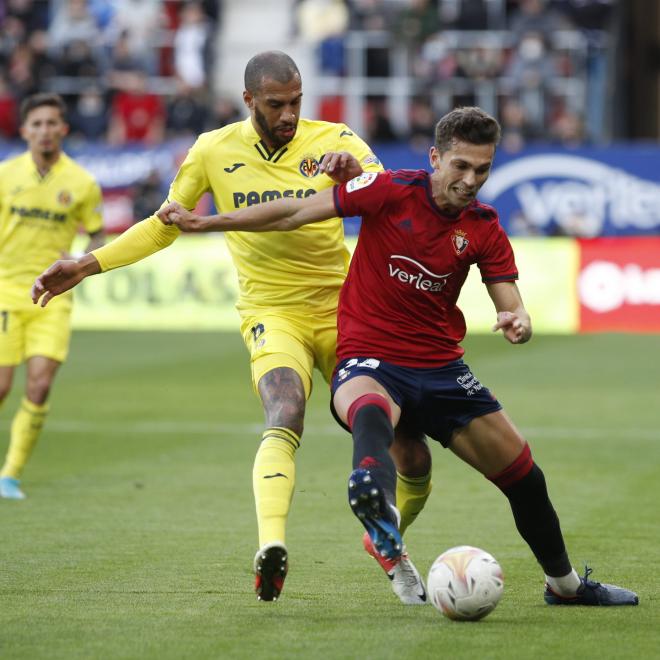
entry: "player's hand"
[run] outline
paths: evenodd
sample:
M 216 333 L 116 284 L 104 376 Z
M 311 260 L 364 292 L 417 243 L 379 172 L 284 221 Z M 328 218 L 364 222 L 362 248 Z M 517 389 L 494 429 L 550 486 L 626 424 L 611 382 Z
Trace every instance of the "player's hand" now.
M 41 307 L 45 307 L 52 298 L 65 292 L 71 289 L 75 286 L 91 272 L 100 272 L 100 266 L 98 270 L 88 271 L 82 261 L 69 259 L 70 260 L 58 260 L 37 277 L 31 289 L 31 296 L 34 304 L 40 303 Z M 85 257 L 91 257 L 98 267 L 98 262 L 90 255 L 85 255 Z
M 523 318 L 514 312 L 504 311 L 500 311 L 497 315 L 497 322 L 492 328 L 493 333 L 501 329 L 505 338 L 512 344 L 521 344 L 527 342 L 531 337 L 531 326 L 528 318 Z
M 188 210 L 180 204 L 176 202 L 170 202 L 156 213 L 158 217 L 164 225 L 174 225 L 184 232 L 201 232 L 208 231 L 209 228 L 203 217 L 198 216 Z
M 358 160 L 350 152 L 327 152 L 324 156 L 320 164 L 320 170 L 325 173 L 337 183 L 344 183 L 360 175 L 364 171 Z

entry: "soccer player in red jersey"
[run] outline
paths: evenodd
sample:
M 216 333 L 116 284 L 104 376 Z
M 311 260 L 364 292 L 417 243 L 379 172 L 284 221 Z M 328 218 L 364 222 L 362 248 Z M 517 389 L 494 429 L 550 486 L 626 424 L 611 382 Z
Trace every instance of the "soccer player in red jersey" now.
M 456 303 L 471 264 L 477 265 L 497 313 L 495 326 L 511 344 L 523 344 L 532 337 L 531 322 L 516 285 L 518 276 L 512 248 L 493 208 L 477 202 L 476 195 L 488 177 L 501 131 L 496 120 L 478 108 L 458 108 L 439 120 L 429 158 L 434 172 L 418 171 L 365 172 L 350 181 L 302 200 L 285 199 L 207 218 L 195 216 L 174 205 L 162 210 L 160 218 L 187 231 L 241 230 L 246 231 L 288 230 L 337 215 L 362 215 L 359 241 L 341 294 L 338 315 L 338 361 L 332 384 L 332 405 L 335 416 L 352 434 L 354 442 L 353 471 L 349 479 L 349 502 L 375 548 L 383 557 L 395 561 L 402 551 L 394 497 L 396 473 L 389 451 L 396 425 L 404 421 L 438 441 L 494 483 L 509 500 L 517 528 L 542 567 L 546 577 L 545 601 L 550 604 L 637 605 L 637 595 L 627 589 L 594 582 L 578 575 L 569 561 L 557 515 L 549 498 L 543 473 L 533 460 L 529 446 L 486 387 L 482 385 L 462 358 L 465 321 Z M 332 158 L 347 159 L 345 153 Z

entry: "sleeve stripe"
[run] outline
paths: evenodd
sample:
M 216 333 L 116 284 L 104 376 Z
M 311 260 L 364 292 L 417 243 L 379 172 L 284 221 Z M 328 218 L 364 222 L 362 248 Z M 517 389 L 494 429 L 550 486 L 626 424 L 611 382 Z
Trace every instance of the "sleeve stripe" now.
M 345 217 L 345 214 L 342 208 L 339 198 L 339 186 L 335 185 L 333 188 L 333 199 L 338 218 L 339 217 Z
M 509 274 L 493 277 L 482 277 L 482 283 L 492 283 L 504 281 L 511 281 L 518 280 L 519 276 L 517 272 Z

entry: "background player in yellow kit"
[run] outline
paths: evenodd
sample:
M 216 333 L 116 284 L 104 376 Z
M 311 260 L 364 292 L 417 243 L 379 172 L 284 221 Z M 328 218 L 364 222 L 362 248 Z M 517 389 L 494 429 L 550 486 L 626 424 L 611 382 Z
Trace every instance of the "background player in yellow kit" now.
M 23 499 L 25 495 L 20 487 L 19 477 L 41 432 L 48 409 L 47 400 L 56 372 L 67 355 L 70 336 L 71 295 L 64 296 L 51 308 L 35 308 L 30 301 L 30 288 L 35 278 L 49 263 L 68 252 L 80 224 L 90 236 L 88 250 L 102 245 L 101 191 L 93 176 L 62 152 L 61 143 L 68 131 L 64 103 L 58 95 L 36 94 L 25 99 L 21 107 L 21 135 L 28 145 L 28 151 L 0 164 L 0 406 L 10 391 L 16 366 L 25 361 L 27 368 L 26 391 L 12 422 L 9 448 L 0 475 L 0 496 L 9 499 Z
M 241 317 L 241 332 L 250 353 L 253 384 L 265 409 L 266 427 L 255 459 L 253 476 L 260 544 L 254 563 L 257 596 L 264 601 L 278 598 L 289 565 L 284 533 L 295 481 L 294 456 L 302 437 L 305 406 L 311 390 L 313 368 L 317 367 L 329 382 L 335 362 L 337 300 L 347 270 L 349 254 L 343 240 L 343 221 L 338 217 L 286 234 L 226 233 L 226 240 L 238 273 L 240 293 L 237 306 Z M 246 65 L 244 101 L 250 112 L 250 118 L 201 135 L 189 152 L 171 186 L 168 199 L 192 210 L 204 192 L 211 191 L 217 209 L 227 211 L 281 197 L 306 197 L 334 184 L 321 168 L 322 156 L 330 153 L 336 180 L 348 180 L 363 170 L 380 171 L 382 167 L 370 148 L 345 125 L 299 118 L 303 87 L 298 69 L 290 56 L 274 50 L 254 56 Z M 36 299 L 47 290 L 43 304 L 62 291 L 68 290 L 86 276 L 133 263 L 171 244 L 180 233 L 176 227 L 163 225 L 156 215 L 134 226 L 110 244 L 79 261 L 60 261 L 36 281 Z M 430 454 L 422 437 L 410 450 L 395 442 L 393 454 L 400 474 L 397 496 L 404 529 L 422 508 L 430 490 Z M 421 578 L 406 554 L 397 567 L 381 566 L 390 572 L 393 589 L 404 603 L 424 603 L 426 598 Z M 338 152 L 349 152 L 356 158 L 347 158 Z

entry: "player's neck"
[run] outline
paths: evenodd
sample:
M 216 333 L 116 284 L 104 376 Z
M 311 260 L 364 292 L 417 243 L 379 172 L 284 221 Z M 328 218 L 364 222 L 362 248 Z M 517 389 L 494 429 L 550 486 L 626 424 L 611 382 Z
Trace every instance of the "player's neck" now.
M 37 169 L 39 173 L 42 177 L 45 176 L 59 159 L 61 154 L 60 149 L 55 151 L 46 153 L 32 152 L 31 155 Z

